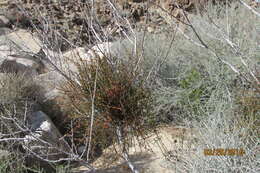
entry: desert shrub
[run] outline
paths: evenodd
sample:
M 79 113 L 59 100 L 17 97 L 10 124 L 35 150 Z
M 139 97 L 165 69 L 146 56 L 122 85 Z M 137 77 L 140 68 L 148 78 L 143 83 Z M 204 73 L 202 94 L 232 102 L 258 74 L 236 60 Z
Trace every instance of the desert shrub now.
M 244 124 L 241 126 L 242 119 L 241 118 L 242 115 L 237 115 L 235 110 L 236 106 L 233 101 L 228 98 L 225 93 L 219 90 L 217 93 L 220 97 L 214 99 L 215 105 L 210 107 L 211 111 L 213 106 L 215 111 L 204 113 L 208 115 L 199 122 L 192 121 L 187 123 L 186 125 L 191 126 L 195 129 L 197 138 L 195 145 L 195 150 L 189 150 L 193 152 L 181 151 L 177 154 L 180 155 L 179 161 L 172 158 L 171 163 L 173 163 L 176 170 L 184 172 L 257 172 L 258 167 L 257 154 L 257 143 L 258 135 L 257 130 L 252 128 L 249 126 Z M 212 156 L 204 154 L 205 149 L 237 149 L 243 151 L 232 156 L 228 154 L 220 156 Z M 251 119 L 250 122 L 254 124 L 256 120 Z
M 174 33 L 148 34 L 136 33 L 137 43 L 137 50 L 142 56 L 140 65 L 142 73 L 146 77 L 146 81 L 151 89 L 154 102 L 152 108 L 156 116 L 158 122 L 169 122 L 181 123 L 186 118 L 192 119 L 193 118 L 197 119 L 203 117 L 202 110 L 204 106 L 210 98 L 213 91 L 219 86 L 223 84 L 232 92 L 234 89 L 238 77 L 226 66 L 213 57 L 206 49 L 198 48 L 180 35 L 175 36 Z M 111 50 L 124 59 L 127 59 L 127 52 L 132 52 L 134 48 L 133 44 L 127 40 L 119 41 L 114 44 L 115 48 Z
M 26 100 L 31 100 L 36 99 L 37 93 L 34 88 L 36 88 L 36 84 L 31 80 L 29 80 L 26 76 L 17 74 L 7 73 L 3 74 L 2 72 L 0 79 L 0 85 L 1 103 L 6 103 L 22 101 Z
M 146 57 L 148 70 L 153 67 L 154 62 L 158 62 L 153 72 L 156 86 L 154 91 L 156 102 L 155 111 L 161 120 L 166 121 L 173 120 L 177 123 L 181 123 L 186 118 L 190 119 L 194 118 L 197 119 L 204 116 L 203 110 L 208 101 L 214 96 L 212 94 L 218 86 L 223 85 L 228 94 L 233 97 L 239 88 L 248 85 L 251 81 L 255 81 L 249 73 L 255 74 L 255 70 L 259 67 L 258 61 L 259 53 L 259 22 L 253 22 L 260 20 L 256 16 L 238 3 L 234 3 L 224 9 L 222 5 L 214 5 L 208 4 L 207 11 L 203 16 L 189 16 L 191 24 L 197 33 L 197 36 L 191 27 L 187 27 L 186 33 L 186 37 L 170 34 L 151 35 L 147 34 L 144 40 L 144 57 Z M 245 21 L 240 19 L 245 18 L 250 19 Z M 237 71 L 232 70 L 233 66 Z
M 256 69 L 258 69 L 259 45 L 258 37 L 259 35 L 259 22 L 254 22 L 260 19 L 239 4 L 235 3 L 228 8 L 224 10 L 216 6 L 209 6 L 206 14 L 201 17 L 197 16 L 191 20 L 191 22 L 202 40 L 205 42 L 210 49 L 196 46 L 192 42 L 182 40 L 180 45 L 176 45 L 175 54 L 181 57 L 189 57 L 201 65 L 196 68 L 196 64 L 192 64 L 185 73 L 181 74 L 182 77 L 178 85 L 169 86 L 160 92 L 160 94 L 164 93 L 164 98 L 167 93 L 175 92 L 172 98 L 168 99 L 166 103 L 172 105 L 172 113 L 176 108 L 184 108 L 180 113 L 187 115 L 192 119 L 185 119 L 184 124 L 189 127 L 192 127 L 197 137 L 193 150 L 185 151 L 180 151 L 178 160 L 171 156 L 170 157 L 171 162 L 176 172 L 258 172 L 259 159 L 257 157 L 259 132 L 257 128 L 259 125 L 259 74 Z M 242 149 L 240 154 L 232 156 L 228 155 L 210 156 L 204 154 L 205 149 Z M 230 66 L 222 62 L 223 60 L 230 63 L 234 67 L 238 69 L 239 74 L 232 70 Z M 186 34 L 195 41 L 200 42 L 193 32 Z M 204 95 L 202 91 L 206 91 L 206 101 L 201 102 Z M 179 106 L 176 98 L 184 99 Z M 197 85 L 202 80 L 202 87 Z M 248 20 L 240 20 L 246 17 Z M 200 103 L 196 103 L 199 97 Z M 194 104 L 197 109 L 194 110 Z M 174 116 L 180 116 L 178 113 Z
M 0 111 L 1 133 L 8 134 L 12 134 L 22 129 L 18 129 L 18 126 L 26 127 L 26 114 L 34 111 L 37 106 L 36 102 L 39 95 L 39 89 L 37 85 L 32 81 L 27 79 L 26 76 L 11 74 L 2 74 L 0 80 Z M 17 133 L 17 137 L 19 136 Z
M 0 138 L 1 144 L 0 149 L 7 151 L 9 153 L 8 157 L 1 160 L 1 165 L 0 172 L 26 172 L 30 171 L 35 172 L 39 172 L 40 168 L 36 168 L 28 167 L 26 159 L 28 155 L 25 151 L 22 146 L 23 138 L 28 134 L 30 130 L 27 121 L 28 114 L 30 114 L 34 111 L 39 109 L 39 106 L 37 104 L 37 100 L 40 96 L 40 91 L 38 86 L 33 80 L 29 80 L 25 75 L 19 74 L 6 73 L 2 73 L 0 79 Z
M 58 165 L 55 167 L 56 173 L 70 173 L 72 171 L 70 165 L 68 164 L 66 165 Z
M 148 86 L 146 85 L 145 80 L 136 69 L 138 60 L 134 60 L 130 58 L 131 62 L 117 58 L 98 58 L 94 61 L 90 63 L 78 62 L 77 64 L 79 68 L 79 75 L 77 79 L 69 82 L 63 89 L 70 99 L 71 100 L 70 104 L 74 109 L 70 114 L 71 119 L 75 122 L 73 130 L 74 142 L 78 145 L 86 144 L 86 139 L 90 139 L 90 132 L 92 127 L 92 135 L 91 140 L 93 153 L 95 153 L 95 146 L 102 148 L 106 147 L 111 144 L 118 141 L 118 128 L 121 130 L 124 144 L 129 143 L 133 137 L 145 137 L 147 132 L 155 128 L 155 123 L 153 115 L 151 111 L 152 101 L 151 92 Z
M 8 156 L 2 157 L 0 159 L 0 172 L 3 173 L 11 173 L 9 172 L 18 173 L 43 173 L 47 171 L 45 169 L 36 166 L 32 167 L 33 166 L 28 167 L 24 155 L 19 152 L 15 152 L 14 150 L 11 152 L 9 152 Z M 59 173 L 67 173 L 71 172 L 71 169 L 69 163 L 67 166 L 66 164 L 62 165 L 59 164 L 55 165 L 54 163 L 53 168 L 54 166 L 54 172 Z M 3 152 L 3 150 L 0 151 Z M 2 148 L 1 146 L 0 148 Z
M 4 158 L 0 158 L 0 172 L 2 173 L 15 172 L 19 173 L 21 172 L 25 172 L 26 169 L 24 165 L 25 165 L 24 160 L 20 159 L 22 158 L 21 156 L 19 160 L 18 157 L 13 153 L 11 154 L 10 154 Z
M 42 173 L 44 172 L 42 168 L 35 166 L 37 165 L 32 166 L 28 166 L 28 162 L 26 160 L 26 154 L 21 152 L 20 148 L 16 147 L 15 149 L 13 146 L 0 145 L 0 172 L 3 173 L 7 173 L 11 172 L 18 173 Z
M 258 84 L 254 82 L 248 87 L 244 87 L 240 89 L 236 97 L 237 104 L 239 105 L 239 108 L 236 113 L 240 115 L 240 127 L 242 128 L 245 126 L 251 129 L 256 130 L 258 129 L 259 125 L 260 125 L 258 120 L 260 117 L 260 89 Z M 258 78 L 259 80 L 259 76 L 258 74 Z

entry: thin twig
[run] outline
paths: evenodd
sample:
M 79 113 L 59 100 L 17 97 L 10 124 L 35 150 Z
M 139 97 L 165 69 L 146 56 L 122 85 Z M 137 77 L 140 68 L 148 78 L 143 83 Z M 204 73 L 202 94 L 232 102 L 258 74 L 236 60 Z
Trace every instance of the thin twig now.
M 98 64 L 96 68 L 95 79 L 93 93 L 91 101 L 91 116 L 90 129 L 89 138 L 88 145 L 87 158 L 87 162 L 89 159 L 89 157 L 91 149 L 92 136 L 93 130 L 94 119 L 95 109 L 95 98 L 97 83 L 98 68 Z
M 139 172 L 132 163 L 129 158 L 129 154 L 128 153 L 124 142 L 123 141 L 124 139 L 122 138 L 124 138 L 122 134 L 122 127 L 118 126 L 116 132 L 117 130 L 117 136 L 119 143 L 122 147 L 122 156 L 127 163 L 129 167 L 133 173 L 139 173 Z
M 253 8 L 248 5 L 246 5 L 248 4 L 241 0 L 238 1 L 242 4 L 252 12 L 259 17 L 260 17 L 260 13 L 259 13 L 253 9 Z

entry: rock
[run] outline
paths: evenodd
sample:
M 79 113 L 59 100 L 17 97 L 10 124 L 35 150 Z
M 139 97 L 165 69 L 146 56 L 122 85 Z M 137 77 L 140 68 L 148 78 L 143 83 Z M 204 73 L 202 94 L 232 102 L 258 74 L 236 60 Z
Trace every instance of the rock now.
M 36 61 L 36 58 L 32 57 L 29 55 L 25 56 L 13 55 L 11 56 L 7 56 L 7 58 L 1 63 L 0 68 L 0 72 L 9 73 L 24 74 L 30 76 L 34 76 L 43 72 L 44 68 L 44 65 L 39 62 Z
M 2 72 L 6 72 L 23 73 L 33 76 L 44 72 L 44 64 L 42 64 L 41 60 L 34 56 L 33 55 L 37 53 L 40 49 L 41 48 L 40 43 L 37 39 L 37 38 L 33 36 L 28 32 L 24 30 L 19 30 L 9 34 L 0 36 L 0 71 Z
M 71 50 L 64 53 L 52 51 L 48 49 L 45 49 L 40 51 L 42 55 L 39 55 L 42 57 L 44 65 L 45 65 L 46 69 L 46 71 L 50 72 L 54 71 L 58 72 L 59 71 L 63 73 L 68 76 L 69 76 L 73 73 L 77 74 L 78 72 L 77 65 L 76 67 L 75 62 L 77 62 L 82 58 L 84 58 L 84 54 L 86 54 L 86 51 L 85 53 L 84 48 L 77 48 L 72 50 Z
M 109 56 L 110 52 L 110 47 L 111 49 L 112 43 L 110 42 L 103 42 L 105 43 L 98 44 L 94 46 L 87 51 L 86 52 L 85 48 L 79 47 L 75 49 L 69 51 L 63 54 L 63 57 L 69 62 L 77 62 L 79 61 L 92 62 L 92 60 L 94 60 L 98 57 L 102 58 L 106 56 Z
M 63 85 L 66 84 L 66 78 L 56 71 L 52 71 L 47 73 L 38 75 L 34 78 L 35 82 L 40 84 L 42 88 L 43 93 L 41 98 L 37 100 L 39 102 L 41 106 L 41 110 L 44 112 L 48 115 L 52 115 L 52 120 L 56 126 L 62 133 L 65 131 L 64 124 L 66 124 L 68 119 L 66 110 L 68 106 L 69 100 L 61 89 L 61 86 L 65 86 Z
M 61 56 L 62 58 L 62 53 L 57 52 L 47 49 L 42 49 L 35 55 L 40 59 L 41 59 L 46 68 L 46 71 L 50 72 L 51 71 L 56 71 L 56 69 L 52 66 L 55 65 L 58 67 L 61 65 L 62 65 L 62 60 Z
M 4 27 L 0 27 L 0 36 L 11 33 L 11 29 Z
M 105 56 L 109 56 L 111 52 L 111 48 L 113 44 L 110 42 L 103 42 L 105 43 L 101 43 L 94 46 L 87 52 L 87 57 L 90 59 L 96 58 L 98 55 L 100 58 L 104 58 Z
M 60 74 L 59 72 L 55 71 L 51 71 L 43 74 L 41 74 L 35 77 L 36 84 L 37 83 L 39 83 L 46 91 L 51 92 L 53 92 L 51 91 L 57 88 L 66 82 L 66 81 L 65 77 Z
M 6 45 L 0 45 L 0 66 L 4 60 L 11 54 L 14 54 L 15 53 L 11 48 L 10 46 Z
M 35 36 L 25 30 L 20 29 L 20 30 L 13 32 L 9 34 L 0 36 L 0 45 L 3 44 L 8 45 L 13 49 L 14 49 L 19 52 L 33 53 L 34 54 L 38 53 L 41 49 L 41 45 L 42 45 L 39 39 Z
M 68 117 L 69 113 L 71 110 L 71 106 L 67 106 L 71 104 L 71 103 L 69 99 L 64 93 L 62 90 L 58 89 L 52 89 L 44 94 L 43 98 L 40 104 L 41 104 L 41 109 L 47 114 L 52 115 L 52 120 L 61 133 L 63 134 L 67 132 L 66 125 L 68 125 L 70 122 L 70 118 Z
M 54 65 L 60 70 L 69 76 L 74 74 L 78 74 L 78 69 L 76 63 L 78 63 L 81 61 L 89 63 L 96 59 L 97 57 L 98 56 L 102 58 L 109 55 L 110 54 L 110 50 L 112 43 L 108 42 L 104 42 L 106 43 L 99 44 L 93 47 L 87 51 L 83 47 L 79 47 L 68 51 L 62 54 L 48 50 L 44 50 L 44 55 L 46 58 L 44 59 L 48 59 L 54 64 L 52 65 L 45 65 L 48 66 L 48 71 L 56 71 L 58 70 L 52 66 Z
M 33 76 L 37 75 L 37 73 L 35 69 L 31 69 L 29 66 L 33 64 L 26 64 L 26 62 L 21 62 L 23 63 L 18 62 L 15 60 L 3 60 L 5 61 L 1 64 L 0 68 L 0 72 L 3 73 L 9 73 L 24 74 L 29 76 Z
M 76 60 L 82 59 L 83 60 L 88 60 L 89 58 L 87 55 L 87 53 L 85 49 L 86 48 L 79 47 L 77 48 L 76 48 L 72 50 L 68 51 L 63 54 L 63 56 L 67 58 L 67 59 Z
M 181 164 L 182 162 L 174 159 L 179 159 L 183 157 L 190 157 L 194 156 L 194 148 L 196 151 L 196 144 L 195 140 L 197 136 L 197 133 L 195 129 L 180 127 L 169 126 L 159 128 L 156 134 L 151 133 L 148 138 L 145 139 L 147 143 L 144 143 L 147 148 L 139 148 L 139 142 L 135 138 L 132 142 L 132 145 L 129 145 L 129 150 L 128 150 L 130 158 L 133 164 L 140 172 L 149 173 L 155 173 L 159 172 L 168 173 L 175 173 L 176 171 L 173 163 L 168 160 L 170 158 L 167 156 L 171 156 L 172 161 L 176 161 L 176 164 Z M 92 165 L 97 169 L 96 172 L 111 172 L 124 173 L 129 171 L 127 166 L 122 158 L 117 156 L 120 153 L 113 153 L 114 150 L 120 151 L 120 147 L 116 144 L 105 149 L 103 153 L 99 158 L 94 161 Z M 111 163 L 107 167 L 103 166 L 108 162 Z M 109 162 L 112 157 L 113 161 Z
M 26 36 L 27 38 L 28 34 L 21 35 L 21 38 L 15 37 L 14 33 L 11 33 L 11 34 L 0 36 L 0 72 L 25 73 L 32 76 L 46 72 L 45 71 L 45 67 L 40 58 L 39 58 L 33 55 L 39 48 L 36 47 L 36 42 L 29 44 L 25 43 L 27 42 Z M 24 46 L 24 45 L 28 45 L 27 50 Z M 31 42 L 33 39 L 35 38 L 31 38 Z
M 79 47 L 72 50 L 68 51 L 63 54 L 63 59 L 64 63 L 62 65 L 62 69 L 63 69 L 68 72 L 73 72 L 78 73 L 78 69 L 75 63 L 79 63 L 78 62 L 83 60 L 84 61 L 89 61 L 90 59 L 90 58 L 87 53 L 85 49 L 81 47 Z
M 56 127 L 51 120 L 46 114 L 41 111 L 39 111 L 32 113 L 28 118 L 28 123 L 32 132 L 29 134 L 25 136 L 24 145 L 24 149 L 27 150 L 29 149 L 45 159 L 56 160 L 66 155 L 64 152 L 70 152 L 69 147 L 67 143 L 62 138 L 62 136 Z
M 8 26 L 10 22 L 9 19 L 2 15 L 0 15 L 0 28 L 3 27 L 7 27 Z

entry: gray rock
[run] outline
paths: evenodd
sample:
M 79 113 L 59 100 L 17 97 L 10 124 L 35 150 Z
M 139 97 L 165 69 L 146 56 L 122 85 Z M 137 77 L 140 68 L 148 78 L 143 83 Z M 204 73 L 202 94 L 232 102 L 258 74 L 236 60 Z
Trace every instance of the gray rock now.
M 53 71 L 59 71 L 67 75 L 68 75 L 70 71 L 75 71 L 76 67 L 73 63 L 66 58 L 63 57 L 63 53 L 59 52 L 57 52 L 47 49 L 41 49 L 41 51 L 37 54 L 41 54 L 39 55 L 43 60 L 43 62 L 46 68 L 46 71 L 50 72 Z
M 33 76 L 37 75 L 37 71 L 35 69 L 31 68 L 34 65 L 30 62 L 26 62 L 26 58 L 25 61 L 19 58 L 19 61 L 15 59 L 7 59 L 5 60 L 4 60 L 0 67 L 0 72 L 3 73 L 9 73 L 24 74 L 29 76 Z
M 10 55 L 15 53 L 16 52 L 12 49 L 11 48 L 10 46 L 6 45 L 2 44 L 4 45 L 0 45 L 0 66 L 4 60 Z
M 9 25 L 10 21 L 6 16 L 2 15 L 0 15 L 0 28 L 3 27 L 7 27 Z
M 30 150 L 36 153 L 40 156 L 46 159 L 55 160 L 57 160 L 62 157 L 66 156 L 65 152 L 70 152 L 69 147 L 67 143 L 62 138 L 62 136 L 59 131 L 48 116 L 44 113 L 42 111 L 38 111 L 33 113 L 32 114 L 28 119 L 28 123 L 31 130 L 31 133 L 25 136 L 24 145 L 24 149 L 26 150 Z
M 5 73 L 9 73 L 24 74 L 30 76 L 34 76 L 38 74 L 43 72 L 44 67 L 43 64 L 42 64 L 34 58 L 29 55 L 28 56 L 10 55 L 1 63 L 0 68 L 0 72 Z
M 11 29 L 4 27 L 0 27 L 0 36 L 11 33 Z
M 43 74 L 41 74 L 35 77 L 35 81 L 41 85 L 45 90 L 49 92 L 49 91 L 53 91 L 52 90 L 57 88 L 66 82 L 66 81 L 65 77 L 60 74 L 59 72 L 55 71 L 51 71 Z
M 82 60 L 86 60 L 88 56 L 87 57 L 87 53 L 84 48 L 79 47 L 72 50 L 68 51 L 64 53 L 60 53 L 49 50 L 43 50 L 43 58 L 45 61 L 45 66 L 47 67 L 48 71 L 57 71 L 57 69 L 61 72 L 68 76 L 73 76 L 73 74 L 77 74 L 78 73 L 78 69 L 75 63 L 76 63 Z
M 99 58 L 104 58 L 105 56 L 109 56 L 110 52 L 110 47 L 111 49 L 112 43 L 110 42 L 103 42 L 105 43 L 98 44 L 94 46 L 86 52 L 85 48 L 79 47 L 69 51 L 65 52 L 62 56 L 62 64 L 61 69 L 68 73 L 73 73 L 77 74 L 78 73 L 78 69 L 75 63 L 85 62 L 86 63 L 94 63 L 96 59 L 96 58 L 101 57 Z
M 90 49 L 88 51 L 85 59 L 88 61 L 92 59 L 97 57 L 97 56 L 101 58 L 105 58 L 103 57 L 108 56 L 111 54 L 111 48 L 113 44 L 112 42 L 103 42 L 105 43 L 101 43 L 94 46 Z
M 76 48 L 63 53 L 54 52 L 50 50 L 42 50 L 44 55 L 43 59 L 47 59 L 52 62 L 51 66 L 50 63 L 44 65 L 49 68 L 48 69 L 49 71 L 58 70 L 52 66 L 55 65 L 60 71 L 69 76 L 73 78 L 73 75 L 77 75 L 78 73 L 78 68 L 76 64 L 81 62 L 88 63 L 95 63 L 95 60 L 99 57 L 101 58 L 108 57 L 112 54 L 115 49 L 111 49 L 114 44 L 110 42 L 106 42 L 95 45 L 91 49 L 87 50 L 86 49 L 82 47 L 78 47 Z
M 11 48 L 16 50 L 16 52 L 22 52 L 34 54 L 38 53 L 41 49 L 42 45 L 41 41 L 34 35 L 25 30 L 20 29 L 20 30 L 13 32 L 9 34 L 0 36 L 0 45 L 4 45 L 3 44 L 10 46 Z
M 23 30 L 18 30 L 18 31 L 8 34 L 9 35 L 0 36 L 0 72 L 17 73 L 24 73 L 27 75 L 34 76 L 45 72 L 45 67 L 40 58 L 39 58 L 33 55 L 36 53 L 40 50 L 40 43 L 36 40 L 38 39 L 29 34 L 31 33 L 26 32 Z

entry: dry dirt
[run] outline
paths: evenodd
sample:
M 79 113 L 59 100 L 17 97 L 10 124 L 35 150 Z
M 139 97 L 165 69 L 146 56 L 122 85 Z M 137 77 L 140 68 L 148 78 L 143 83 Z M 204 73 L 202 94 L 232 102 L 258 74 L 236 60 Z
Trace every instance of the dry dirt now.
M 130 158 L 133 163 L 141 173 L 174 173 L 176 164 L 181 164 L 181 157 L 191 157 L 193 152 L 196 150 L 196 143 L 195 145 L 196 138 L 194 129 L 190 129 L 183 127 L 162 127 L 159 131 L 158 136 L 154 135 L 150 137 L 147 141 L 147 149 L 141 149 L 137 145 L 130 147 L 129 152 Z M 110 147 L 104 151 L 103 155 L 96 160 L 93 164 L 94 167 L 97 168 L 97 173 L 131 173 L 125 161 L 114 154 L 112 154 L 113 147 Z M 78 173 L 82 173 L 88 170 L 85 166 L 80 166 L 73 170 Z M 119 146 L 114 146 L 116 149 Z

